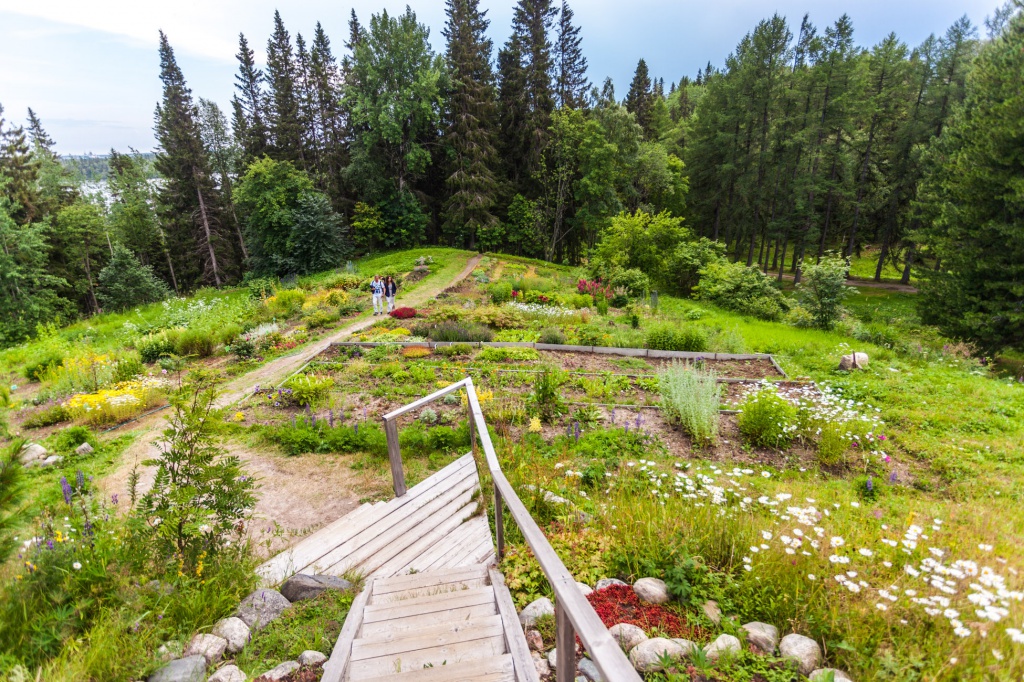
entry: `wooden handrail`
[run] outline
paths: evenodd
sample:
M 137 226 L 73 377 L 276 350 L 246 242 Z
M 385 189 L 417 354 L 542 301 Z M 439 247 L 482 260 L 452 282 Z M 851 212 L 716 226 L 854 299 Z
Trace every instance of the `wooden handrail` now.
M 465 389 L 472 423 L 470 430 L 474 453 L 478 439 L 494 486 L 497 554 L 499 561 L 504 552 L 503 523 L 503 506 L 507 508 L 525 538 L 554 592 L 556 600 L 556 646 L 560 654 L 556 674 L 557 682 L 572 682 L 576 676 L 575 665 L 565 665 L 575 659 L 575 636 L 579 636 L 584 648 L 605 679 L 611 682 L 642 682 L 640 677 L 580 590 L 575 580 L 556 553 L 502 471 L 489 434 L 472 379 L 468 377 L 383 416 L 396 495 L 405 495 L 404 475 L 398 443 L 397 417 L 428 404 L 458 390 Z

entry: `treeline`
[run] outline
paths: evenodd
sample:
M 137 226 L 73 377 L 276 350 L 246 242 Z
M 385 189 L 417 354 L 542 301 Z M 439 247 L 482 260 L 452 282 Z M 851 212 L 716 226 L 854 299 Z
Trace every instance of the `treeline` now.
M 110 155 L 93 155 L 62 156 L 60 161 L 80 179 L 87 183 L 97 183 L 106 181 L 110 173 Z M 146 173 L 150 179 L 156 179 L 158 175 L 152 165 L 156 155 L 150 151 L 145 153 L 134 153 L 137 157 L 147 162 Z

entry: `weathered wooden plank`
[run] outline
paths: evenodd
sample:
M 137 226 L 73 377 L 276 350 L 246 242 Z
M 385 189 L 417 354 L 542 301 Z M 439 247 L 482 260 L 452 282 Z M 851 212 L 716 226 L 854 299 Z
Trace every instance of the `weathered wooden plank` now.
M 505 585 L 503 575 L 495 569 L 490 569 L 489 574 L 495 594 L 495 599 L 502 622 L 507 649 L 513 658 L 517 682 L 539 682 L 539 677 L 532 660 L 527 642 L 510 593 Z
M 367 587 L 358 594 L 353 601 L 329 660 L 324 664 L 321 682 L 342 682 L 350 658 L 352 644 L 362 624 L 365 607 L 372 588 Z
M 380 595 L 374 595 L 372 599 L 374 605 L 395 604 L 415 598 L 435 595 L 452 594 L 472 589 L 485 588 L 488 584 L 485 578 L 480 577 L 472 579 L 438 585 L 428 586 Z
M 421 629 L 417 631 L 391 632 L 384 635 L 370 638 L 358 638 L 353 642 L 351 660 L 355 661 L 386 656 L 394 656 L 430 648 L 446 646 L 457 643 L 499 636 L 503 633 L 502 618 L 496 615 L 483 618 L 449 623 Z
M 493 543 L 485 520 L 478 517 L 465 524 L 472 527 L 470 533 L 454 551 L 444 557 L 442 561 L 438 562 L 432 570 L 451 568 L 462 565 L 471 564 L 470 557 L 484 549 L 484 547 L 493 548 Z
M 464 522 L 462 509 L 458 514 L 454 515 L 424 535 L 417 541 L 389 560 L 373 572 L 372 576 L 393 579 L 391 575 L 399 578 L 407 578 L 419 574 L 402 575 L 404 567 L 422 555 L 456 529 Z M 478 505 L 477 501 L 472 501 L 464 509 L 465 516 L 471 516 L 475 513 Z
M 377 606 L 369 605 L 364 608 L 363 619 L 366 623 L 377 622 L 414 616 L 460 608 L 464 608 L 484 604 L 493 603 L 494 598 L 493 588 L 489 587 L 462 591 L 448 595 L 439 595 L 415 598 L 398 603 Z
M 401 497 L 406 494 L 407 490 L 400 451 L 397 423 L 394 419 L 384 419 L 384 429 L 386 436 L 388 455 L 392 475 L 394 492 L 396 497 Z
M 481 660 L 475 660 L 462 663 L 448 663 L 443 665 L 402 673 L 401 682 L 514 682 L 512 657 L 506 654 Z M 394 675 L 389 674 L 384 676 L 371 678 L 364 678 L 362 682 L 395 682 Z
M 371 623 L 364 622 L 360 631 L 360 636 L 364 638 L 370 638 L 392 631 L 396 632 L 413 630 L 447 623 L 498 615 L 497 605 L 493 601 L 488 603 L 421 614 Z
M 375 596 L 408 589 L 414 589 L 429 586 L 457 582 L 468 579 L 482 578 L 487 575 L 486 569 L 479 567 L 467 567 L 450 570 L 425 573 L 418 573 L 375 580 L 373 593 Z
M 421 572 L 430 571 L 440 567 L 440 562 L 447 556 L 458 549 L 461 543 L 471 535 L 473 528 L 467 524 L 463 523 L 441 540 L 433 545 L 429 550 L 409 564 L 410 568 Z
M 504 636 L 499 635 L 491 637 L 458 642 L 447 645 L 403 653 L 396 656 L 385 656 L 357 661 L 352 661 L 349 666 L 350 680 L 359 680 L 367 677 L 389 675 L 396 675 L 403 672 L 419 670 L 426 666 L 437 667 L 457 662 L 483 659 L 506 653 Z

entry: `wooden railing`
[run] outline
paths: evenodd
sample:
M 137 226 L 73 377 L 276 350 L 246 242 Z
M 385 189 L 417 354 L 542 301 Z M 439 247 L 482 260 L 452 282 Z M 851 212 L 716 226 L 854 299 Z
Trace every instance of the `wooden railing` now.
M 568 661 L 575 661 L 575 641 L 577 634 L 592 661 L 608 682 L 642 682 L 640 677 L 580 590 L 576 582 L 547 540 L 545 536 L 504 475 L 493 447 L 472 379 L 466 378 L 383 416 L 395 493 L 399 497 L 407 493 L 399 445 L 397 417 L 419 409 L 449 394 L 465 390 L 468 400 L 471 448 L 476 455 L 478 440 L 494 486 L 494 507 L 497 554 L 499 562 L 504 552 L 503 511 L 506 507 L 532 550 L 555 595 L 556 625 L 556 647 L 559 653 L 556 674 L 556 682 L 572 682 L 576 676 L 575 664 L 567 665 Z

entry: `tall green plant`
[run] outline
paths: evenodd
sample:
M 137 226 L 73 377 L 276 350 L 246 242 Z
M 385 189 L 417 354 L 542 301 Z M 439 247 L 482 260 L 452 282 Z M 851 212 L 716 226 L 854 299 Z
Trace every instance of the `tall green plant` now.
M 849 266 L 846 259 L 829 255 L 816 264 L 804 266 L 804 278 L 797 288 L 799 298 L 804 307 L 811 313 L 816 327 L 827 330 L 832 329 L 841 318 L 844 311 L 842 304 L 845 299 L 854 289 L 845 285 L 846 277 Z
M 5 561 L 16 545 L 12 534 L 20 521 L 21 511 L 16 508 L 21 501 L 23 489 L 22 481 L 23 475 L 23 470 L 16 457 L 25 441 L 17 439 L 0 454 L 0 562 Z
M 537 375 L 530 399 L 540 418 L 544 423 L 549 423 L 565 412 L 566 408 L 564 401 L 561 395 L 560 388 L 566 379 L 565 372 L 546 367 Z
M 717 440 L 719 421 L 719 407 L 721 396 L 721 390 L 716 373 L 699 365 L 691 365 L 675 361 L 659 375 L 663 407 L 670 420 L 680 425 L 693 439 L 696 444 L 703 446 L 712 445 Z

